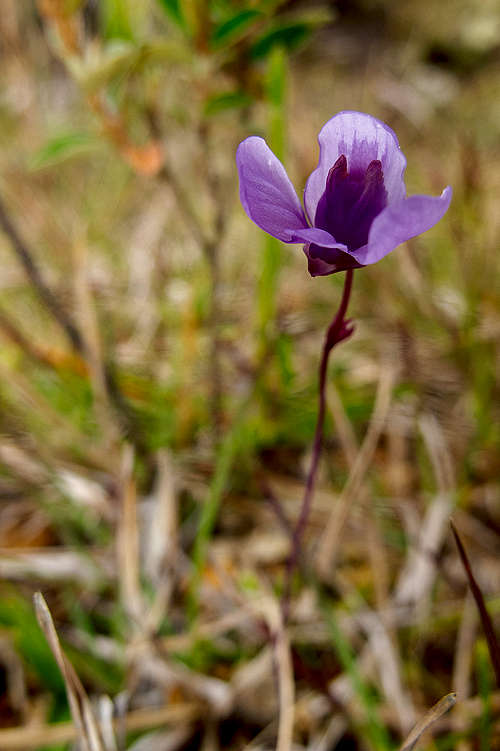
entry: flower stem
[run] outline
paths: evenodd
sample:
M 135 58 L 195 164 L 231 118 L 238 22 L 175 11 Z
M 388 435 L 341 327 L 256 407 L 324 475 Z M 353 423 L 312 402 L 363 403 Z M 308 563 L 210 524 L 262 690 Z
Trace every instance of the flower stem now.
M 348 268 L 345 278 L 342 298 L 338 309 L 326 332 L 319 369 L 318 412 L 313 445 L 311 461 L 308 474 L 300 514 L 292 534 L 292 549 L 288 560 L 285 585 L 282 604 L 285 622 L 288 618 L 292 579 L 295 568 L 299 557 L 304 533 L 307 525 L 313 497 L 318 466 L 323 444 L 324 424 L 326 409 L 326 379 L 329 356 L 335 345 L 350 337 L 354 329 L 350 321 L 345 319 L 351 293 L 353 276 L 353 270 Z

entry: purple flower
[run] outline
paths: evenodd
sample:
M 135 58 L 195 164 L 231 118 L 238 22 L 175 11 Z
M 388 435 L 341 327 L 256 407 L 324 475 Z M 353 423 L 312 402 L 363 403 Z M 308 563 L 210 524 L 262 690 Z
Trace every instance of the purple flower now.
M 403 177 L 406 161 L 395 134 L 387 125 L 367 114 L 345 111 L 337 114 L 324 125 L 319 134 L 320 155 L 318 165 L 308 178 L 304 193 L 305 212 L 283 166 L 261 137 L 249 137 L 239 145 L 236 158 L 240 181 L 240 198 L 246 213 L 262 229 L 285 243 L 303 243 L 310 275 L 317 276 L 375 263 L 403 242 L 430 229 L 443 217 L 450 204 L 452 191 L 449 185 L 439 197 L 416 195 L 407 198 Z

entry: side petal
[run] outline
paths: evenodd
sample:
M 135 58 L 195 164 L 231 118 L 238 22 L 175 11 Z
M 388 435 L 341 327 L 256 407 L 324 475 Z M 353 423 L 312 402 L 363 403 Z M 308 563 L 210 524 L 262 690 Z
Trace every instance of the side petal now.
M 290 242 L 303 243 L 313 243 L 324 248 L 335 249 L 346 252 L 347 250 L 347 246 L 336 241 L 332 235 L 328 232 L 319 228 L 309 227 L 297 230 L 293 232 L 293 238 Z
M 243 141 L 237 149 L 236 159 L 240 183 L 240 199 L 246 213 L 260 228 L 284 242 L 295 242 L 292 237 L 295 231 L 305 229 L 308 225 L 302 208 L 294 188 L 282 164 L 269 148 L 261 137 L 252 136 Z
M 375 263 L 405 241 L 430 229 L 444 216 L 450 204 L 452 196 L 452 190 L 449 185 L 438 198 L 425 195 L 415 195 L 388 206 L 374 219 L 369 232 L 368 243 L 362 247 L 350 253 L 360 264 L 365 265 Z
M 312 223 L 314 223 L 318 203 L 324 192 L 329 171 L 341 155 L 346 156 L 348 172 L 365 171 L 372 161 L 377 160 L 381 162 L 388 203 L 402 200 L 406 194 L 403 176 L 406 165 L 406 160 L 401 150 L 395 133 L 383 122 L 367 114 L 350 111 L 343 111 L 331 118 L 323 127 L 318 136 L 320 151 L 318 166 L 311 174 L 306 184 L 304 195 L 306 211 Z

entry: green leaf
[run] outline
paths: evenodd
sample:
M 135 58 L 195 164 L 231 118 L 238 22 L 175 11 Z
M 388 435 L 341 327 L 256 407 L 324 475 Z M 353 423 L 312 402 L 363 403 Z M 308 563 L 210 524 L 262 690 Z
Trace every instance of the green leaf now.
M 280 25 L 269 30 L 258 39 L 251 48 L 250 53 L 251 58 L 256 59 L 261 59 L 267 56 L 275 46 L 281 46 L 288 51 L 292 51 L 305 42 L 311 33 L 312 29 L 309 24 L 301 22 L 292 22 L 285 25 Z
M 205 103 L 204 110 L 205 116 L 212 116 L 227 110 L 241 108 L 250 105 L 254 99 L 249 94 L 243 91 L 233 91 L 215 95 L 207 99 Z
M 256 19 L 264 17 L 260 11 L 253 9 L 246 9 L 237 13 L 217 26 L 212 34 L 211 43 L 213 47 L 220 47 L 229 42 L 233 41 L 244 33 L 253 23 Z
M 58 164 L 77 156 L 91 152 L 100 146 L 100 142 L 96 135 L 82 131 L 74 131 L 57 135 L 49 140 L 37 151 L 31 157 L 28 164 L 29 169 L 34 171 Z
M 114 40 L 108 43 L 95 55 L 89 56 L 83 61 L 74 58 L 68 61 L 68 66 L 73 76 L 86 91 L 91 93 L 118 80 L 122 81 L 132 72 L 136 74 L 149 66 L 167 63 L 182 64 L 191 61 L 191 54 L 188 46 L 181 41 L 164 37 L 151 38 L 147 43 L 137 45 L 127 42 Z
M 280 46 L 287 51 L 292 51 L 304 43 L 315 29 L 332 22 L 335 18 L 335 11 L 320 9 L 303 10 L 298 13 L 290 14 L 275 20 L 268 28 L 256 41 L 250 50 L 250 54 L 253 59 L 258 59 L 267 56 L 273 47 Z
M 129 41 L 133 39 L 132 25 L 127 0 L 105 0 L 101 5 L 105 39 L 120 39 Z
M 157 0 L 158 3 L 170 20 L 183 30 L 187 29 L 186 23 L 179 0 Z

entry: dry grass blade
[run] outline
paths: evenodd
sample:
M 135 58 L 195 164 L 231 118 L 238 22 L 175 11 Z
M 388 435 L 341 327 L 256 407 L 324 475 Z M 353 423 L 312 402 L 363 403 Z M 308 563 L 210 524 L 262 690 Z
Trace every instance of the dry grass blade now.
M 148 643 L 137 644 L 134 657 L 135 661 L 134 667 L 139 677 L 155 682 L 159 685 L 170 688 L 176 685 L 180 686 L 187 693 L 200 699 L 209 705 L 211 711 L 215 716 L 224 717 L 230 713 L 233 705 L 233 692 L 231 686 L 223 680 L 197 672 L 180 663 L 175 664 L 167 661 L 159 652 L 154 652 Z
M 73 720 L 77 729 L 83 751 L 106 751 L 99 728 L 87 695 L 72 665 L 63 653 L 55 627 L 48 607 L 41 593 L 37 592 L 34 596 L 34 606 L 39 624 L 44 633 L 64 680 L 69 704 Z
M 447 522 L 454 505 L 455 473 L 443 430 L 437 420 L 431 415 L 424 415 L 419 421 L 419 428 L 425 443 L 428 456 L 432 464 L 438 489 L 438 493 L 431 501 L 420 525 L 415 546 L 411 545 L 396 587 L 395 598 L 396 602 L 401 604 L 405 603 L 414 605 L 422 617 L 429 608 L 432 589 L 436 574 L 436 566 L 435 561 L 446 536 Z
M 422 734 L 435 722 L 444 714 L 453 707 L 456 701 L 456 694 L 451 692 L 440 699 L 426 714 L 417 724 L 410 733 L 398 751 L 412 751 Z
M 324 579 L 328 579 L 332 570 L 344 526 L 353 501 L 361 489 L 364 478 L 371 462 L 378 442 L 385 425 L 390 406 L 393 386 L 395 381 L 396 373 L 394 368 L 388 366 L 383 368 L 378 386 L 375 405 L 367 432 L 342 493 L 334 507 L 320 542 L 317 554 L 316 565 L 319 576 Z
M 83 239 L 73 244 L 73 283 L 79 327 L 84 345 L 95 402 L 96 414 L 108 443 L 109 447 L 114 446 L 120 436 L 120 426 L 113 421 L 116 416 L 113 412 L 110 405 L 108 389 L 109 384 L 107 380 L 100 335 L 93 296 L 89 281 L 88 265 L 88 249 L 86 243 Z
M 139 541 L 137 510 L 137 501 L 136 486 L 133 474 L 134 456 L 133 448 L 129 445 L 124 446 L 122 458 L 121 485 L 121 512 L 119 522 L 117 538 L 117 559 L 120 582 L 120 590 L 123 604 L 129 616 L 132 620 L 135 628 L 142 626 L 142 618 L 145 611 L 140 584 Z
M 144 553 L 144 570 L 149 577 L 156 594 L 152 605 L 147 615 L 147 628 L 154 632 L 158 627 L 167 610 L 168 604 L 174 585 L 174 571 L 176 563 L 179 559 L 178 550 L 178 525 L 177 490 L 173 463 L 169 454 L 166 450 L 160 450 L 157 456 L 158 477 L 154 495 L 154 505 L 149 523 L 146 528 L 142 542 Z
M 105 746 L 107 751 L 118 751 L 118 747 L 113 726 L 114 706 L 113 702 L 109 696 L 104 695 L 100 697 L 97 706 L 97 710 L 100 727 Z
M 4 751 L 28 751 L 43 747 L 75 742 L 77 738 L 77 730 L 72 722 L 60 722 L 52 725 L 28 725 L 14 728 L 0 729 L 0 748 Z M 134 710 L 122 718 L 125 731 L 135 732 L 169 724 L 175 725 L 190 724 L 196 721 L 207 710 L 202 704 L 185 703 L 157 708 Z M 116 730 L 119 723 L 115 718 L 113 725 Z
M 50 583 L 68 581 L 75 582 L 89 588 L 97 586 L 103 580 L 103 573 L 106 568 L 105 556 L 98 552 L 89 551 L 89 555 L 83 555 L 79 552 L 58 549 L 54 547 L 48 547 L 39 549 L 35 548 L 31 550 L 12 548 L 4 548 L 0 554 L 0 577 L 5 580 L 18 581 L 28 578 L 39 582 L 46 581 Z M 110 571 L 106 572 L 111 575 Z
M 417 717 L 409 692 L 405 689 L 402 677 L 402 661 L 395 640 L 391 636 L 382 620 L 376 613 L 368 611 L 363 613 L 360 618 L 362 626 L 368 637 L 379 673 L 381 685 L 389 705 L 394 708 L 401 732 L 407 732 Z
M 355 463 L 358 452 L 358 444 L 355 432 L 352 424 L 346 412 L 338 391 L 331 381 L 328 385 L 327 393 L 329 406 L 334 421 L 335 429 L 338 435 L 341 446 L 350 470 Z
M 292 746 L 292 741 L 294 722 L 294 700 L 295 690 L 293 676 L 293 671 L 288 638 L 281 622 L 279 629 L 276 633 L 275 651 L 279 678 L 279 694 L 280 710 L 276 751 L 289 751 Z
M 311 746 L 310 751 L 328 751 L 328 750 L 336 747 L 345 731 L 347 726 L 346 720 L 337 713 L 330 721 L 326 729 L 320 737 Z
M 451 528 L 456 542 L 460 557 L 468 579 L 470 588 L 472 592 L 480 617 L 487 643 L 491 661 L 494 669 L 497 684 L 500 688 L 500 646 L 496 636 L 491 618 L 488 612 L 482 592 L 473 574 L 467 554 L 459 535 L 452 521 L 450 520 Z
M 154 731 L 146 736 L 142 737 L 129 746 L 128 751 L 175 751 L 185 745 L 188 741 L 193 732 L 193 725 L 174 729 Z
M 254 608 L 258 614 L 264 617 L 273 636 L 274 656 L 278 686 L 279 704 L 278 733 L 276 747 L 276 751 L 290 751 L 293 744 L 293 734 L 295 715 L 295 688 L 289 638 L 284 626 L 281 610 L 278 602 L 270 595 L 254 603 Z

